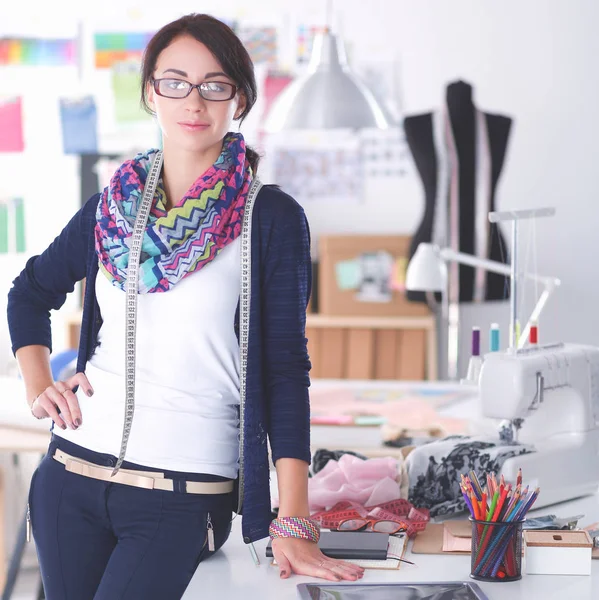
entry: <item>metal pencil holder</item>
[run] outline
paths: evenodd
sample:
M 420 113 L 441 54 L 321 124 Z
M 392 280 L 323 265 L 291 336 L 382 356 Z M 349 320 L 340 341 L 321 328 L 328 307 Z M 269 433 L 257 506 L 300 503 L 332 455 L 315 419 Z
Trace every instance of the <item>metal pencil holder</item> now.
M 491 522 L 471 519 L 472 529 L 471 577 L 477 580 L 486 581 L 515 581 L 521 579 L 522 555 L 522 531 L 523 521 Z

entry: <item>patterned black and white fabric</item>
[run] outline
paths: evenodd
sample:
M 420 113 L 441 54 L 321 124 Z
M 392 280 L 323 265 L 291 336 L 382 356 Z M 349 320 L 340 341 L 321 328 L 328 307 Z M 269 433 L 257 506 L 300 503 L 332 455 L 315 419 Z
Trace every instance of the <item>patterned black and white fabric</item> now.
M 432 517 L 456 514 L 467 510 L 459 485 L 461 473 L 465 475 L 473 469 L 480 478 L 491 472 L 498 474 L 504 462 L 509 458 L 533 452 L 535 448 L 525 445 L 460 435 L 454 435 L 416 448 L 407 456 L 406 465 L 410 481 L 409 500 L 417 507 L 429 508 Z
M 363 460 L 367 460 L 367 457 L 357 452 L 346 450 L 338 450 L 318 449 L 313 456 L 310 472 L 310 476 L 317 474 L 321 470 L 325 467 L 329 460 L 334 460 L 338 461 L 344 454 L 350 454 Z

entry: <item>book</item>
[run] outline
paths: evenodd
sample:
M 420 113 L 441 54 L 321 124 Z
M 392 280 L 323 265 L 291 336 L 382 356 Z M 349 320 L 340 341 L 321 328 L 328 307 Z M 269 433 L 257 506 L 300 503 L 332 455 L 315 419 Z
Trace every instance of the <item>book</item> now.
M 401 564 L 401 559 L 402 559 L 406 549 L 408 538 L 405 533 L 400 533 L 389 536 L 389 542 L 387 554 L 387 558 L 384 560 L 360 559 L 351 560 L 352 563 L 364 568 L 373 569 L 399 569 Z

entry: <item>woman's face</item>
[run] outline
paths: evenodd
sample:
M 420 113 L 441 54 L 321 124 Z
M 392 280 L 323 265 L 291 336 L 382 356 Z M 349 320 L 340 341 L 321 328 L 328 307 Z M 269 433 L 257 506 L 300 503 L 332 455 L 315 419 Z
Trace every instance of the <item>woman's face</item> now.
M 156 93 L 153 85 L 150 81 L 147 92 L 148 104 L 155 112 L 163 134 L 164 146 L 177 147 L 183 150 L 202 153 L 217 147 L 219 152 L 224 136 L 230 130 L 231 121 L 242 113 L 245 106 L 245 98 L 239 90 L 233 99 L 225 101 L 211 101 L 203 99 L 200 95 L 198 89 L 193 89 L 186 98 L 167 98 Z M 181 36 L 172 41 L 170 45 L 163 50 L 158 57 L 154 74 L 155 79 L 167 78 L 198 84 L 205 82 L 223 82 L 235 84 L 223 71 L 222 67 L 205 45 L 189 36 Z

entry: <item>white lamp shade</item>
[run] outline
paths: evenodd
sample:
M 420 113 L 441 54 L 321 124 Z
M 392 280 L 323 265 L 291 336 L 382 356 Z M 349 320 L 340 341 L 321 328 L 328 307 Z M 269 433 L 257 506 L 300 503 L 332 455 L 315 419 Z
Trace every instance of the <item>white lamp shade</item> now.
M 428 243 L 420 243 L 408 266 L 406 276 L 406 289 L 412 291 L 420 291 L 441 292 L 445 290 L 447 278 L 447 268 L 445 262 L 441 257 L 438 247 Z

